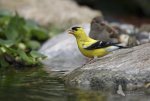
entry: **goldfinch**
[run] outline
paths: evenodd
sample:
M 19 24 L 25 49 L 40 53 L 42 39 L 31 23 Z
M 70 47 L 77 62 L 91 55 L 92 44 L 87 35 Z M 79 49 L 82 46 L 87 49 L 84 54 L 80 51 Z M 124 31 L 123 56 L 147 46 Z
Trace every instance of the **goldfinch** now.
M 120 48 L 124 48 L 124 46 L 121 46 L 121 45 L 109 42 L 97 40 L 95 40 L 87 36 L 83 28 L 81 27 L 72 27 L 71 31 L 70 29 L 68 33 L 74 35 L 76 39 L 78 47 L 81 53 L 85 56 L 90 58 L 94 58 L 101 57 L 108 54 L 109 53 Z

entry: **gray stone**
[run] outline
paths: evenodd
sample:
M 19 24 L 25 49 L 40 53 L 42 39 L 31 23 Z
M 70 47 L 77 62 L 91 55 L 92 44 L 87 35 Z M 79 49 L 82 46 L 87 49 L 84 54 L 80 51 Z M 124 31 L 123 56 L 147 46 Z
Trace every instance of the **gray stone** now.
M 80 53 L 77 46 L 76 41 L 73 35 L 68 34 L 67 31 L 63 33 L 51 39 L 50 39 L 45 43 L 44 43 L 39 51 L 47 56 L 47 60 L 46 58 L 43 62 L 46 66 L 46 70 L 51 71 L 63 71 L 68 72 L 66 71 L 70 72 L 70 71 L 75 69 L 75 68 L 79 67 L 85 63 L 86 62 L 86 58 Z M 77 26 L 82 26 L 85 30 L 88 35 L 90 29 L 90 25 L 88 24 L 81 24 L 83 25 L 79 25 Z
M 121 86 L 123 91 L 137 91 L 140 89 L 145 89 L 145 85 L 148 83 L 150 83 L 150 43 L 148 43 L 142 45 L 127 49 L 123 49 L 115 51 L 111 54 L 105 56 L 99 59 L 95 62 L 91 64 L 88 64 L 77 69 L 71 72 L 71 73 L 64 77 L 64 80 L 67 82 L 65 83 L 73 87 L 77 87 L 86 89 L 99 90 L 110 90 L 116 92 L 119 88 L 119 86 Z
M 39 24 L 44 25 L 49 25 L 56 26 L 61 28 L 65 28 L 71 25 L 82 23 L 84 22 L 85 23 L 90 22 L 93 17 L 97 16 L 101 16 L 101 15 L 100 11 L 93 10 L 89 8 L 84 6 L 80 6 L 76 4 L 73 0 L 20 0 L 0 0 L 0 9 L 6 9 L 10 11 L 15 12 L 17 11 L 20 15 L 28 19 L 32 19 L 38 22 Z

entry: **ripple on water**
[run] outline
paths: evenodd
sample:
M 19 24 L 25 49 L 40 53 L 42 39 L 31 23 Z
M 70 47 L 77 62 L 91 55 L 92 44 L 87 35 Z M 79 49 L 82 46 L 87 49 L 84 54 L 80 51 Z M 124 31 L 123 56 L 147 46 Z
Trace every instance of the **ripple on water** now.
M 61 79 L 55 78 L 57 77 L 52 77 L 42 70 L 40 69 L 33 69 L 35 70 L 19 71 L 11 70 L 7 72 L 0 72 L 0 101 L 132 101 L 149 101 L 150 97 L 150 96 L 149 96 L 142 94 L 129 94 L 124 97 L 123 97 L 119 95 L 113 95 L 109 93 L 102 92 L 96 91 L 89 91 L 78 89 L 69 88 L 68 86 L 65 86 Z

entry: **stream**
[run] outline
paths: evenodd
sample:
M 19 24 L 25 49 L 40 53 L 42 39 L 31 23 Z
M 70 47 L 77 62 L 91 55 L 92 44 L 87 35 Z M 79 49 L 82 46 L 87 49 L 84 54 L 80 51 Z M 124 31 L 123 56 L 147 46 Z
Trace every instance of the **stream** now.
M 135 94 L 130 94 L 125 97 L 120 95 L 113 95 L 107 92 L 93 91 L 77 89 L 78 88 L 71 88 L 65 85 L 62 79 L 51 76 L 43 70 L 40 68 L 32 68 L 34 69 L 20 70 L 9 69 L 9 70 L 4 72 L 0 72 L 0 101 L 150 101 L 150 97 L 149 95 L 145 95 L 141 93 Z

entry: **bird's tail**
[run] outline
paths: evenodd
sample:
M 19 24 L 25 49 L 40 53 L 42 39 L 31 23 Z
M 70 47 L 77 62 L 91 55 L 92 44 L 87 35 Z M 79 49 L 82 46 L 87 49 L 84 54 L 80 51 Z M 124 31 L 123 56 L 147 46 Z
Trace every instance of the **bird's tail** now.
M 110 46 L 107 48 L 105 49 L 109 52 L 110 52 L 120 49 L 128 48 L 128 47 L 122 44 L 115 44 L 111 46 Z
M 119 49 L 126 48 L 130 48 L 126 46 L 127 45 L 121 44 L 116 44 L 113 46 L 117 46 Z

